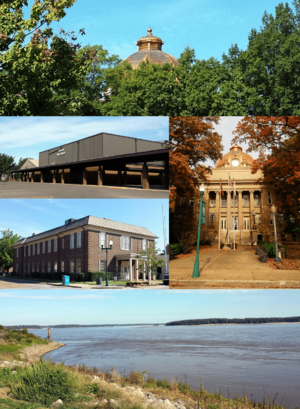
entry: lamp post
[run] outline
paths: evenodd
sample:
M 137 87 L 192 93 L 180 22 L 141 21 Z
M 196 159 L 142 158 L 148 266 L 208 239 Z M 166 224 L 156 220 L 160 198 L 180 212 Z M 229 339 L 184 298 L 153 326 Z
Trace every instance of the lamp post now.
M 256 230 L 257 228 L 257 227 L 255 223 L 255 218 L 256 214 L 254 210 L 252 214 L 253 216 L 253 228 L 251 229 Z
M 104 247 L 102 244 L 101 247 L 102 251 L 106 250 L 106 286 L 109 286 L 108 277 L 108 250 L 112 250 L 113 241 L 111 240 L 109 243 L 110 247 Z
M 203 200 L 203 196 L 205 191 L 205 187 L 203 183 L 202 183 L 200 187 L 200 205 L 199 214 L 198 227 L 197 246 L 196 258 L 195 260 L 192 278 L 195 278 L 199 277 L 199 252 L 200 236 L 201 226 L 202 212 Z
M 276 220 L 275 216 L 276 210 L 276 208 L 274 204 L 271 207 L 271 211 L 273 215 L 274 227 L 275 236 L 276 250 L 276 256 L 274 260 L 275 262 L 279 262 L 281 261 L 278 254 L 278 244 L 277 237 Z

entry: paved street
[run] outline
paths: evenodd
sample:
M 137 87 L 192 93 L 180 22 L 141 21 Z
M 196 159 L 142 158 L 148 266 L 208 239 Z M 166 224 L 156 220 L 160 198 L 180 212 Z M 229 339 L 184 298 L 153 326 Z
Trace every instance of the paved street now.
M 153 199 L 162 198 L 169 199 L 169 191 L 160 189 L 159 188 L 146 190 L 139 188 L 96 186 L 93 185 L 55 184 L 46 183 L 42 184 L 38 183 L 12 182 L 0 182 L 0 198 L 136 198 L 143 199 L 141 198 Z
M 170 271 L 170 288 L 225 288 L 229 287 L 238 288 L 300 288 L 300 270 L 279 270 L 270 268 L 268 264 L 260 262 L 253 249 L 245 246 L 235 251 L 231 250 L 227 251 L 219 250 L 215 247 L 211 248 L 200 254 L 200 278 L 192 278 L 193 267 L 195 260 L 195 255 L 186 258 L 171 260 L 169 265 Z

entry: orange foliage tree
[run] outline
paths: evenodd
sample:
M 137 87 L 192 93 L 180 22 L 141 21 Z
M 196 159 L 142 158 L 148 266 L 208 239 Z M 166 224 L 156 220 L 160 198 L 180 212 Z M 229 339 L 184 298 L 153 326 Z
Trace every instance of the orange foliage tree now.
M 209 159 L 215 162 L 222 157 L 221 152 L 223 148 L 221 142 L 222 136 L 215 132 L 214 125 L 219 123 L 221 117 L 169 117 L 169 124 L 170 156 L 169 160 L 171 201 L 171 207 L 175 197 L 178 193 L 181 197 L 190 197 L 198 195 L 199 178 L 205 180 L 211 169 L 203 164 Z
M 276 116 L 265 116 L 263 117 L 244 117 L 238 124 L 234 133 L 236 136 L 231 143 L 240 143 L 244 142 L 248 143 L 248 152 L 255 151 L 259 151 L 259 157 L 253 163 L 252 174 L 256 173 L 260 169 L 263 173 L 263 178 L 259 179 L 260 183 L 269 185 L 281 194 L 288 195 L 292 193 L 296 197 L 300 198 L 300 117 Z

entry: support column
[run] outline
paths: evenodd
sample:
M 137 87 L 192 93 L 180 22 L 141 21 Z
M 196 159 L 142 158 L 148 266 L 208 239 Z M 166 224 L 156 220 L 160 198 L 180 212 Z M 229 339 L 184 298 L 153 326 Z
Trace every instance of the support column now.
M 41 172 L 40 177 L 40 183 L 44 183 L 44 176 L 43 172 Z
M 61 184 L 65 184 L 65 180 L 64 169 L 62 169 L 61 178 Z
M 133 281 L 132 278 L 132 260 L 130 257 L 129 262 L 129 280 L 132 281 Z
M 87 171 L 85 167 L 83 170 L 83 185 L 87 185 Z
M 141 182 L 143 189 L 149 189 L 149 180 L 148 167 L 145 163 L 143 166 L 141 177 Z
M 29 182 L 29 173 L 27 171 L 26 176 L 26 181 Z
M 159 175 L 159 181 L 160 185 L 164 185 L 164 174 L 162 171 Z
M 144 281 L 146 281 L 146 273 L 145 262 L 143 263 L 144 265 L 143 278 Z
M 34 180 L 34 172 L 32 172 L 31 175 L 31 181 L 33 184 Z
M 135 262 L 136 276 L 136 280 L 138 283 L 139 278 L 139 274 L 138 263 L 138 259 L 136 259 Z
M 242 191 L 238 191 L 237 194 L 238 192 L 238 228 L 239 230 L 243 230 L 243 204 Z
M 12 180 L 15 181 L 16 181 L 15 178 L 15 173 L 13 173 L 12 176 Z
M 250 199 L 250 229 L 252 232 L 253 224 L 254 224 L 253 221 L 253 216 L 252 214 L 254 210 L 254 190 L 250 190 L 252 191 L 249 191 Z
M 53 170 L 52 177 L 52 183 L 55 184 L 56 182 L 56 170 Z
M 216 214 L 215 221 L 216 225 L 218 231 L 219 228 L 219 225 L 220 211 L 219 212 L 220 208 L 220 197 L 219 193 L 221 192 L 215 191 L 216 198 L 215 211 L 215 216 Z
M 227 191 L 227 218 L 229 218 L 229 220 L 227 220 L 228 224 L 229 230 L 232 230 L 232 226 L 231 209 L 232 202 L 231 199 L 231 192 L 230 190 L 228 195 L 228 189 Z M 229 215 L 228 212 L 228 207 L 229 209 Z
M 124 171 L 123 174 L 123 185 L 127 185 L 127 171 Z
M 103 167 L 104 166 L 99 166 L 98 171 L 98 186 L 103 186 L 104 182 L 104 179 L 105 171 Z
M 122 186 L 122 170 L 119 169 L 118 172 L 118 186 Z

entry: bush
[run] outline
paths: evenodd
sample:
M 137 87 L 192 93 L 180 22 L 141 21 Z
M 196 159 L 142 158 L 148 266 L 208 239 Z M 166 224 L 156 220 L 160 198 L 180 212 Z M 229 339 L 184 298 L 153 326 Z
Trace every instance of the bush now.
M 262 240 L 257 240 L 257 245 L 263 245 L 264 243 L 264 241 Z
M 183 245 L 178 243 L 176 244 L 170 244 L 169 247 L 172 251 L 172 255 L 177 255 L 182 253 L 183 251 Z
M 9 384 L 12 395 L 18 399 L 41 404 L 47 406 L 60 399 L 64 402 L 68 402 L 73 398 L 75 391 L 75 380 L 65 368 L 61 365 L 54 365 L 47 361 L 43 360 L 43 361 L 31 367 L 21 368 L 16 372 L 13 379 Z
M 96 281 L 97 278 L 102 278 L 102 280 L 105 280 L 106 278 L 106 272 L 99 272 L 91 271 L 87 274 L 89 274 L 89 281 Z M 111 281 L 113 281 L 115 273 L 113 272 L 108 272 L 108 279 Z
M 54 279 L 57 280 L 61 281 L 62 279 L 62 275 L 66 275 L 65 274 L 60 272 L 56 272 L 55 274 L 54 272 Z
M 76 281 L 79 282 L 83 282 L 85 278 L 85 274 L 83 273 L 77 273 L 75 277 Z
M 276 244 L 274 243 L 264 243 L 263 246 L 263 248 L 269 250 L 269 252 L 268 257 L 273 258 L 277 257 L 276 256 Z M 281 247 L 285 249 L 286 249 L 286 248 L 283 244 Z

